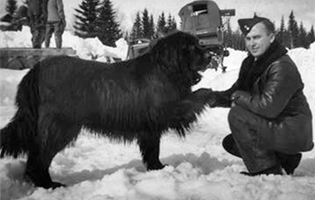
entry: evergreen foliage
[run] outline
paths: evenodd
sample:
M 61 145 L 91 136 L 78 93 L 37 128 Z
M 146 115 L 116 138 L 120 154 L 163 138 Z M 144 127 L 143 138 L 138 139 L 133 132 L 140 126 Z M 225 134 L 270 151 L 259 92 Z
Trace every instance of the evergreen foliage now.
M 167 34 L 169 32 L 171 32 L 177 29 L 177 25 L 174 17 L 170 14 L 169 13 L 167 22 L 166 26 L 166 30 Z
M 116 14 L 113 10 L 111 0 L 103 0 L 101 4 L 99 0 L 83 0 L 78 9 L 74 9 L 77 13 L 75 16 L 76 20 L 74 26 L 76 35 L 84 38 L 93 37 L 98 37 L 104 45 L 114 46 L 116 41 L 122 36 L 121 31 L 119 28 L 120 25 L 115 20 Z M 177 29 L 177 24 L 174 17 L 170 14 L 169 14 L 166 19 L 164 11 L 159 16 L 155 25 L 153 16 L 146 8 L 141 12 L 137 12 L 135 20 L 130 33 L 126 32 L 123 36 L 129 40 L 133 40 L 141 38 L 153 39 L 164 35 Z M 304 27 L 303 22 L 300 22 L 300 27 L 295 19 L 294 12 L 291 11 L 288 21 L 287 27 L 286 29 L 284 17 L 282 15 L 280 27 L 276 30 L 276 39 L 288 48 L 293 48 L 300 47 L 309 48 L 310 44 L 315 41 L 314 27 L 313 25 L 308 33 Z M 231 29 L 230 20 L 226 24 L 227 28 L 224 32 L 224 36 L 225 46 L 228 47 L 239 50 L 245 50 L 245 43 L 242 34 L 238 28 L 235 32 Z M 7 11 L 9 8 L 9 1 L 12 8 L 16 0 L 8 0 Z
M 160 16 L 158 18 L 157 25 L 155 26 L 153 15 L 149 13 L 147 9 L 143 9 L 145 10 L 140 14 L 140 12 L 137 12 L 130 36 L 130 39 L 133 40 L 140 38 L 154 39 L 164 35 L 176 29 L 177 29 L 177 25 L 175 19 L 176 18 L 169 14 L 167 22 L 166 20 L 164 12 L 162 12 Z
M 144 32 L 140 35 L 145 38 L 149 38 L 150 39 L 152 35 L 150 35 L 152 32 L 151 28 L 153 27 L 150 24 L 149 14 L 147 9 L 143 9 L 145 10 L 142 13 L 142 19 L 141 23 L 142 27 L 142 32 Z
M 165 15 L 163 11 L 159 17 L 158 16 L 157 27 L 157 36 L 161 35 L 165 35 L 167 33 L 166 22 Z
M 233 32 L 231 28 L 230 22 L 228 20 L 226 27 L 227 25 L 226 31 L 224 31 L 224 35 L 225 43 L 229 46 L 227 47 L 235 48 L 235 44 L 233 38 Z
M 143 31 L 142 26 L 140 14 L 140 12 L 137 12 L 135 21 L 132 28 L 131 36 L 130 36 L 132 41 L 133 40 L 134 40 L 138 38 L 141 38 L 142 36 Z
M 104 0 L 99 9 L 99 16 L 97 19 L 97 36 L 99 39 L 104 45 L 116 47 L 115 42 L 122 36 L 121 31 L 119 27 L 120 25 L 116 22 L 115 17 L 116 13 L 114 12 L 112 3 L 108 0 Z
M 7 0 L 7 3 L 5 8 L 6 12 L 12 16 L 14 15 L 17 9 L 17 1 L 15 0 Z
M 298 36 L 298 47 L 308 48 L 309 46 L 307 39 L 307 33 L 304 27 L 302 21 L 300 24 Z
M 285 21 L 283 16 L 282 15 L 280 26 L 277 30 L 276 33 L 276 39 L 280 42 L 286 47 L 291 49 L 294 48 L 300 47 L 309 48 L 310 44 L 314 42 L 315 40 L 314 29 L 313 25 L 308 33 L 304 27 L 303 22 L 300 22 L 300 26 L 299 27 L 295 19 L 294 13 L 295 12 L 291 11 L 288 21 L 288 28 L 285 27 Z M 231 30 L 230 22 L 228 20 L 227 24 L 227 28 L 224 34 L 225 45 L 228 47 L 238 50 L 245 50 L 245 43 L 243 38 L 239 30 L 235 31 L 235 32 Z
M 310 31 L 307 35 L 307 40 L 309 44 L 313 43 L 314 41 L 315 43 L 315 40 L 314 27 L 312 24 Z
M 75 35 L 76 35 L 83 38 L 92 38 L 97 36 L 98 34 L 97 21 L 99 14 L 99 7 L 100 3 L 99 0 L 83 0 L 81 4 L 79 4 L 79 9 L 74 10 L 78 13 L 74 15 L 76 19 L 74 26 L 75 32 L 74 30 Z
M 298 25 L 295 19 L 294 13 L 292 10 L 289 17 L 288 28 L 290 39 L 290 48 L 295 48 L 299 46 L 298 44 L 298 40 L 299 30 Z
M 154 38 L 155 32 L 155 25 L 153 16 L 151 13 L 150 18 L 150 24 L 149 22 L 150 26 L 149 30 L 149 34 L 152 40 L 153 36 Z

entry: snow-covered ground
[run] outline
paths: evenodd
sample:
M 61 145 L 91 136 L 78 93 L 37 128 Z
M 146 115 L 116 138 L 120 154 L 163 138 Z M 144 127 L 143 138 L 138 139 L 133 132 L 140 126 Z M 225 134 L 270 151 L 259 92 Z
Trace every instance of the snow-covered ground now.
M 160 157 L 163 163 L 168 164 L 163 170 L 147 172 L 142 164 L 140 154 L 136 144 L 124 144 L 109 140 L 108 138 L 96 137 L 83 130 L 75 145 L 68 148 L 61 152 L 54 158 L 50 170 L 51 175 L 54 180 L 65 183 L 68 187 L 51 190 L 46 190 L 42 188 L 36 188 L 23 180 L 23 173 L 25 169 L 25 158 L 14 159 L 7 157 L 0 160 L 1 200 L 15 199 L 28 200 L 105 200 L 109 199 L 120 200 L 256 200 L 315 200 L 315 150 L 303 154 L 303 160 L 293 176 L 268 176 L 248 177 L 238 173 L 246 169 L 241 160 L 230 155 L 223 150 L 221 143 L 224 136 L 230 133 L 227 121 L 228 109 L 215 108 L 208 109 L 201 115 L 188 136 L 183 140 L 171 132 L 162 137 Z M 19 71 L 0 69 L 0 127 L 5 126 L 15 112 L 14 99 L 17 84 L 28 70 Z M 228 89 L 237 77 L 240 64 L 247 53 L 230 49 L 230 56 L 224 60 L 228 68 L 225 74 L 211 70 L 204 71 L 204 78 L 195 88 L 205 87 L 217 90 Z M 315 43 L 309 50 L 301 49 L 290 50 L 289 54 L 297 64 L 302 75 L 305 86 L 305 92 L 313 113 L 315 113 L 315 83 L 314 79 L 315 71 Z M 117 48 L 103 47 L 96 39 L 82 40 L 66 32 L 64 36 L 64 46 L 73 47 L 81 58 L 89 58 L 89 53 L 98 54 L 100 60 L 106 55 L 115 55 L 124 58 L 126 54 L 126 44 L 124 40 L 118 40 Z M 0 32 L 0 47 L 31 47 L 30 35 L 27 29 L 19 33 L 6 33 Z

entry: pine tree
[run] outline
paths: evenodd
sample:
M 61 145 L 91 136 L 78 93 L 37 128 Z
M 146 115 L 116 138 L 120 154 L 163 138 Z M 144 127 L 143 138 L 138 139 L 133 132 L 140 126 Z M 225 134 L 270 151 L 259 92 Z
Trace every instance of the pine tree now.
M 172 22 L 172 30 L 176 30 L 177 28 L 177 24 L 174 16 L 173 15 Z
M 298 47 L 302 47 L 307 48 L 309 47 L 309 44 L 307 40 L 307 33 L 304 27 L 302 21 L 300 24 L 298 38 Z
M 245 41 L 243 35 L 241 33 L 240 29 L 237 29 L 233 34 L 233 41 L 235 42 L 234 45 L 236 50 L 244 50 L 246 49 L 245 45 Z
M 233 42 L 233 35 L 230 23 L 230 20 L 228 20 L 227 23 L 227 29 L 228 30 L 224 31 L 224 37 L 225 45 L 228 47 L 235 48 Z
M 149 32 L 150 30 L 149 34 L 151 39 L 153 39 L 155 34 L 155 27 L 153 15 L 151 13 L 150 18 L 150 25 Z
M 75 9 L 75 10 L 78 14 L 74 15 L 76 19 L 75 22 L 74 26 L 75 32 L 74 30 L 75 35 L 76 35 L 83 38 L 88 38 L 95 37 L 99 34 L 97 34 L 98 30 L 97 25 L 97 21 L 99 13 L 98 12 L 98 8 L 100 4 L 99 0 L 83 0 L 81 4 L 79 4 L 79 9 Z
M 142 32 L 143 34 L 142 27 L 140 14 L 141 13 L 137 12 L 135 21 L 133 25 L 132 30 L 130 37 L 131 40 L 134 40 L 142 37 Z
M 142 22 L 141 20 L 142 27 L 142 31 L 143 31 L 142 35 L 145 39 L 146 38 L 150 39 L 151 37 L 150 32 L 151 32 L 150 28 L 151 30 L 150 23 L 149 14 L 147 9 L 143 9 L 145 10 L 142 13 Z
M 290 48 L 294 48 L 298 46 L 298 37 L 299 31 L 297 23 L 295 19 L 295 17 L 293 11 L 291 11 L 289 18 L 289 23 L 288 28 L 290 39 Z
M 281 20 L 280 27 L 278 31 L 277 32 L 276 36 L 277 40 L 281 43 L 284 43 L 284 35 L 285 29 L 284 18 L 282 14 Z
M 157 23 L 157 34 L 159 38 L 159 35 L 165 35 L 167 33 L 167 29 L 166 24 L 165 15 L 163 11 L 162 13 L 159 17 Z
M 169 13 L 168 18 L 166 26 L 166 33 L 172 32 L 173 31 L 177 29 L 177 25 L 174 17 L 172 17 L 171 13 L 170 15 Z
M 113 9 L 113 6 L 110 0 L 104 0 L 100 8 L 99 9 L 99 16 L 97 20 L 97 36 L 99 39 L 104 45 L 116 47 L 115 42 L 122 36 L 121 31 L 118 24 L 115 19 L 115 14 L 116 14 Z
M 9 15 L 10 14 L 12 16 L 14 15 L 17 9 L 17 1 L 15 0 L 7 0 L 7 4 L 5 8 L 5 9 Z
M 290 36 L 288 30 L 286 30 L 285 25 L 284 18 L 282 15 L 280 27 L 278 31 L 277 32 L 276 37 L 278 41 L 284 45 L 284 46 L 289 48 L 291 45 L 290 40 Z
M 166 24 L 166 33 L 167 33 L 171 31 L 172 21 L 172 17 L 170 13 L 169 12 Z
M 312 24 L 310 31 L 307 35 L 307 38 L 308 44 L 313 44 L 311 43 L 315 42 L 315 40 L 314 27 Z

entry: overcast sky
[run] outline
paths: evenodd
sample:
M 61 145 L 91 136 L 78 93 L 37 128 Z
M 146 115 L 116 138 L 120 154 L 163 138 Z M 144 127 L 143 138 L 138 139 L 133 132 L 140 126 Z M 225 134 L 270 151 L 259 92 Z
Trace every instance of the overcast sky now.
M 299 25 L 302 20 L 303 24 L 307 31 L 309 31 L 311 26 L 315 24 L 315 0 L 215 0 L 220 9 L 236 9 L 236 16 L 231 18 L 232 29 L 237 27 L 237 19 L 252 17 L 255 11 L 259 17 L 260 16 L 266 17 L 270 19 L 279 27 L 282 15 L 283 17 L 287 26 L 287 24 L 290 13 L 293 9 L 295 18 Z M 179 23 L 178 12 L 184 5 L 193 1 L 194 0 L 111 0 L 118 16 L 118 20 L 124 29 L 130 29 L 133 23 L 137 11 L 143 11 L 145 7 L 148 9 L 149 13 L 155 15 L 154 19 L 157 20 L 157 17 L 163 10 L 167 16 L 169 12 L 170 14 L 176 17 L 177 24 Z M 74 8 L 78 7 L 82 0 L 64 0 L 67 20 L 70 25 L 73 20 L 73 16 Z M 7 0 L 0 0 L 0 17 L 5 13 L 4 8 Z

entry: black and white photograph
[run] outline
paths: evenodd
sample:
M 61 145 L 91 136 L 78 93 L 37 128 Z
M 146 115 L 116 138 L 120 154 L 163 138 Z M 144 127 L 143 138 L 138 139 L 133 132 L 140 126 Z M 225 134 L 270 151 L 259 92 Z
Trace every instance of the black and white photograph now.
M 314 145 L 315 77 L 315 0 L 132 0 L 0 0 L 0 200 L 315 200 L 315 150 Z

